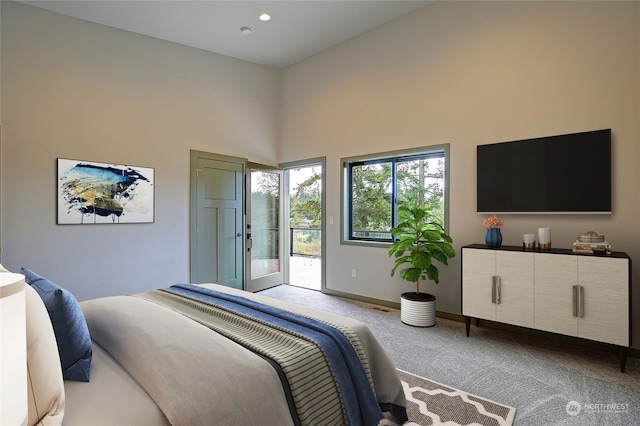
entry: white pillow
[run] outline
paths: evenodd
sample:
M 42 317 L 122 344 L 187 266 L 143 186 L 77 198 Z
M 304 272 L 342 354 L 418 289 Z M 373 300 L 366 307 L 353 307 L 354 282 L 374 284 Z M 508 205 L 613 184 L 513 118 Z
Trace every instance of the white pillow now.
M 56 340 L 50 318 L 42 299 L 31 286 L 25 285 L 26 313 L 27 353 L 28 425 L 56 426 L 62 424 L 65 402 L 64 384 Z

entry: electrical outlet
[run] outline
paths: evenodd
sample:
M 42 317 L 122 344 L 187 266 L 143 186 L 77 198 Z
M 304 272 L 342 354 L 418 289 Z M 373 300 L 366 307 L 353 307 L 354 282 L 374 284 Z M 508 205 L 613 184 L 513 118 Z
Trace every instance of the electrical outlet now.
M 352 269 L 351 272 L 351 276 L 354 278 L 358 277 L 357 276 L 357 271 L 356 269 Z

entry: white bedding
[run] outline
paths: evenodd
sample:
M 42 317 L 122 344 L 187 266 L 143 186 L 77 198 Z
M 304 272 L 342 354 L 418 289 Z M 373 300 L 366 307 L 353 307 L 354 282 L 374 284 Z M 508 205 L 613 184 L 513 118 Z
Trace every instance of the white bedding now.
M 90 382 L 64 382 L 67 400 L 64 425 L 147 425 L 182 424 L 190 426 L 200 424 L 284 425 L 292 423 L 280 381 L 272 367 L 262 358 L 173 311 L 139 298 L 127 296 L 114 296 L 86 301 L 81 303 L 94 344 Z M 376 395 L 379 402 L 392 403 L 402 407 L 406 406 L 403 390 L 393 363 L 366 325 L 352 319 L 255 294 L 213 284 L 202 284 L 207 288 L 240 296 L 306 316 L 345 325 L 357 333 L 367 354 Z
M 90 382 L 65 381 L 66 405 L 63 426 L 108 426 L 119 425 L 160 426 L 169 425 L 168 421 L 151 398 L 137 382 L 97 344 L 93 341 L 93 352 Z

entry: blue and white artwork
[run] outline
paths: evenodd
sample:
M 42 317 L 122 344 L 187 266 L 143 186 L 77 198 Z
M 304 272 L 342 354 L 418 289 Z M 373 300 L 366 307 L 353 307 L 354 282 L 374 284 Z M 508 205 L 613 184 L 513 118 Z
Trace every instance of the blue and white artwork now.
M 148 168 L 65 159 L 59 158 L 57 166 L 58 174 L 57 191 L 58 201 L 57 224 L 106 224 L 129 223 L 152 223 L 154 219 L 154 168 Z

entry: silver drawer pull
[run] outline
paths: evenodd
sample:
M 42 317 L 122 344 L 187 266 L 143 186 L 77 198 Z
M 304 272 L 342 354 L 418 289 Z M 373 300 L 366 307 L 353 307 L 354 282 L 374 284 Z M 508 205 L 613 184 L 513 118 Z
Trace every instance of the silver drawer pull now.
M 584 287 L 582 286 L 578 286 L 578 308 L 577 313 L 579 318 L 583 318 L 584 316 Z
M 574 285 L 573 288 L 573 316 L 575 317 L 584 318 L 584 286 Z
M 492 286 L 492 303 L 496 304 L 500 304 L 500 296 L 501 284 L 501 280 L 499 276 L 493 276 L 492 279 L 493 279 Z

